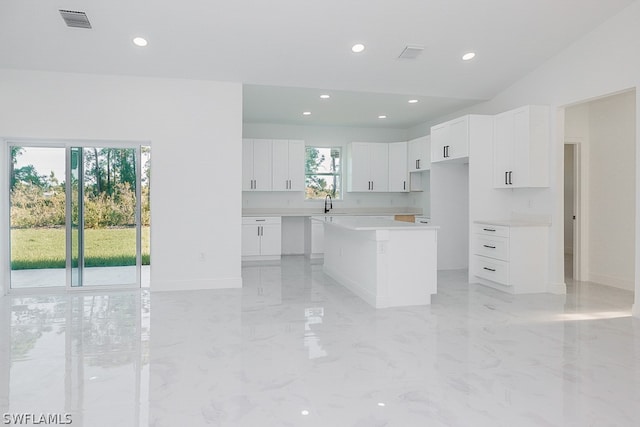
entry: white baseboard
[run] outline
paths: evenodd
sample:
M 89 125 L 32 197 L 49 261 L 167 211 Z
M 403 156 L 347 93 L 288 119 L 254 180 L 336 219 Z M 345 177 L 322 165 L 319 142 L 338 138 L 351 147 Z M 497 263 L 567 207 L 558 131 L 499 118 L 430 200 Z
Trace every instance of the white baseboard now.
M 149 288 L 152 292 L 173 291 L 196 290 L 208 290 L 219 289 L 242 288 L 242 277 L 235 277 L 231 278 L 209 279 L 185 280 L 176 280 L 162 281 L 152 280 Z
M 562 283 L 549 283 L 547 288 L 549 293 L 553 294 L 562 295 L 566 294 L 566 289 L 567 289 L 566 285 L 563 281 Z
M 590 271 L 589 276 L 589 281 L 621 289 L 630 291 L 634 291 L 635 287 L 634 279 L 628 279 L 614 276 L 604 275 L 598 274 Z

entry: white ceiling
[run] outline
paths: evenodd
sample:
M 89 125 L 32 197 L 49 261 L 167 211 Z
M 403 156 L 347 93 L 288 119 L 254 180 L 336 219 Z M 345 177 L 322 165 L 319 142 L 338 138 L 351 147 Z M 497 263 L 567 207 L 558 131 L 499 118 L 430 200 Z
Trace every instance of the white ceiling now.
M 634 0 L 324 0 L 243 0 L 227 1 L 205 0 L 55 0 L 5 0 L 0 3 L 0 67 L 58 71 L 202 79 L 243 82 L 245 86 L 245 121 L 264 122 L 380 126 L 379 114 L 388 114 L 385 126 L 402 127 L 423 122 L 471 104 L 488 99 L 629 4 Z M 86 11 L 94 29 L 66 28 L 57 9 Z M 397 59 L 406 45 L 424 45 L 425 51 L 415 60 Z M 130 40 L 139 34 L 150 40 L 147 48 L 136 48 Z M 365 52 L 355 55 L 349 50 L 356 41 L 366 44 Z M 332 92 L 330 103 L 318 103 L 319 90 Z M 468 63 L 459 59 L 466 51 L 476 51 L 477 57 Z M 304 118 L 299 108 L 307 104 L 316 111 Z M 405 100 L 416 97 L 422 101 L 408 108 Z

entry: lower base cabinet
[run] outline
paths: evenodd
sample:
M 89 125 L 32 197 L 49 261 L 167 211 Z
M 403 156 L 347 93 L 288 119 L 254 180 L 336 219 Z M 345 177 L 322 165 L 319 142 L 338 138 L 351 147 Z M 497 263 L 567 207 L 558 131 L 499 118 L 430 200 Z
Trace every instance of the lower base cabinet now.
M 472 282 L 477 282 L 504 291 L 515 294 L 530 293 L 543 293 L 548 291 L 548 242 L 549 226 L 520 223 L 516 225 L 506 225 L 487 222 L 488 223 L 475 223 L 472 235 L 471 271 L 473 272 Z
M 243 217 L 242 222 L 242 247 L 241 249 L 243 261 L 256 260 L 280 260 L 282 251 L 281 234 L 282 232 L 281 217 Z

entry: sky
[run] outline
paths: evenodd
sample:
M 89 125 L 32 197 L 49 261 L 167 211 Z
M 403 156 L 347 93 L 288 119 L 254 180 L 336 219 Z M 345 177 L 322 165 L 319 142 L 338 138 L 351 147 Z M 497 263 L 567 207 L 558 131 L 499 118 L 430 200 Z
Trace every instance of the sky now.
M 16 169 L 28 165 L 33 165 L 39 175 L 44 175 L 48 178 L 52 170 L 60 183 L 66 180 L 65 176 L 66 148 L 62 147 L 23 147 L 22 154 L 17 157 Z M 144 165 L 147 159 L 147 155 L 143 152 L 142 164 Z
M 17 157 L 16 169 L 30 164 L 34 166 L 39 175 L 46 175 L 48 178 L 52 170 L 59 182 L 65 181 L 65 147 L 29 147 L 23 149 L 22 154 Z

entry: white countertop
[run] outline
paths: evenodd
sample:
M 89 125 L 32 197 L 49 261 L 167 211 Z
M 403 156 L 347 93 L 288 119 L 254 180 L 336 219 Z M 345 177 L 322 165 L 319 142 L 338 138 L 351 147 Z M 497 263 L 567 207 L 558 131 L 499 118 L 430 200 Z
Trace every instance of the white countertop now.
M 329 224 L 352 230 L 360 231 L 365 230 L 392 230 L 409 229 L 413 230 L 426 229 L 437 229 L 440 227 L 425 224 L 405 222 L 381 218 L 362 216 L 343 216 L 341 217 L 333 217 L 332 220 L 326 220 L 327 224 Z
M 479 224 L 494 225 L 498 226 L 517 227 L 542 227 L 540 226 L 548 227 L 552 224 L 548 221 L 540 220 L 516 219 L 508 219 L 506 220 L 482 220 L 474 221 L 474 223 Z
M 421 216 L 422 214 L 420 210 L 408 208 L 388 209 L 390 208 L 335 208 L 325 215 L 322 207 L 316 207 L 314 208 L 294 208 L 290 209 L 284 208 L 244 208 L 242 211 L 242 216 L 315 216 L 382 216 L 405 215 L 412 215 Z

